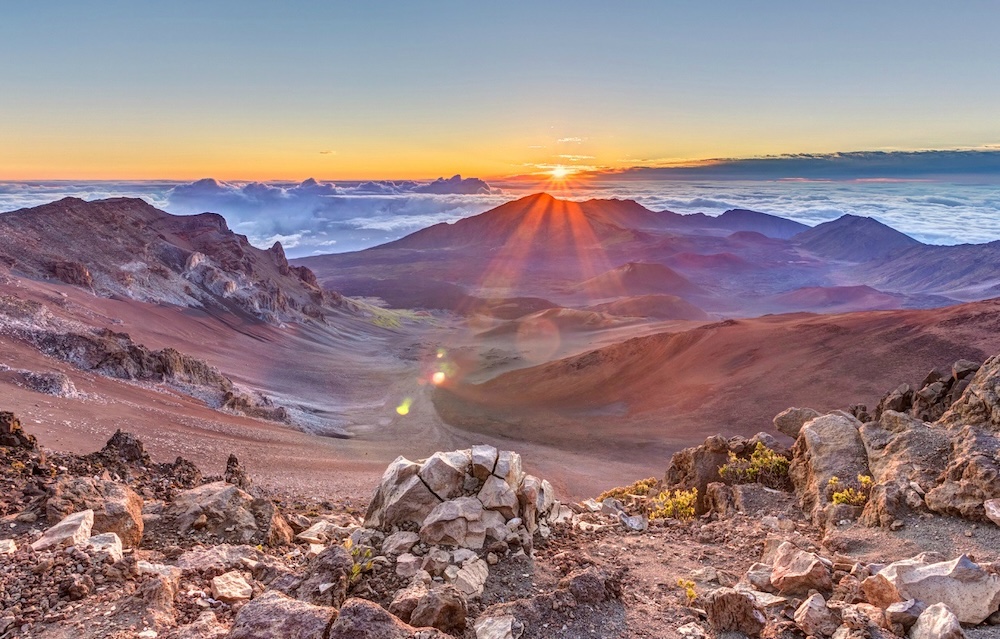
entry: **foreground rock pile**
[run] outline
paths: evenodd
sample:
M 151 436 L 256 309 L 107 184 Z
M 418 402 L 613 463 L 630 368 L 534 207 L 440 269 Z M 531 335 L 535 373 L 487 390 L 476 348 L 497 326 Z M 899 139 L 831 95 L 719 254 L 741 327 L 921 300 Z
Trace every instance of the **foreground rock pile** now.
M 978 367 L 966 361 L 928 376 L 919 393 L 890 392 L 872 414 L 863 406 L 824 414 L 807 408 L 791 408 L 774 418 L 775 435 L 707 439 L 704 444 L 675 454 L 662 480 L 649 479 L 579 504 L 561 504 L 548 482 L 526 473 L 519 454 L 486 446 L 437 453 L 423 460 L 396 459 L 386 470 L 364 514 L 343 506 L 283 500 L 256 487 L 234 456 L 220 477 L 205 477 L 190 462 L 154 463 L 136 438 L 119 431 L 100 452 L 79 456 L 43 451 L 10 413 L 0 414 L 0 527 L 0 636 L 133 639 L 312 638 L 531 639 L 557 637 L 752 637 L 796 639 L 949 639 L 1000 635 L 1000 356 Z M 781 434 L 795 438 L 789 447 L 780 442 Z

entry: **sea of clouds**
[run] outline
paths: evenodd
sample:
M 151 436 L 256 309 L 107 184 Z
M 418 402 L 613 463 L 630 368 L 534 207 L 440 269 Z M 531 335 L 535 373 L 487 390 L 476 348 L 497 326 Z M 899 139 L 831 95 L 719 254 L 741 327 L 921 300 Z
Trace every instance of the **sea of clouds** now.
M 157 181 L 58 181 L 0 182 L 0 212 L 38 205 L 69 196 L 90 200 L 120 196 L 141 198 L 168 212 L 181 215 L 211 211 L 224 215 L 232 229 L 247 236 L 255 246 L 267 247 L 279 240 L 290 257 L 357 250 L 390 241 L 425 227 L 481 213 L 507 201 L 543 189 L 571 199 L 633 198 L 648 208 L 686 213 L 719 214 L 731 208 L 746 208 L 791 218 L 812 225 L 848 214 L 871 216 L 924 242 L 942 244 L 991 242 L 1000 239 L 1000 185 L 933 181 L 669 180 L 603 179 L 567 190 L 518 182 L 488 184 L 480 179 L 455 177 L 428 182 L 406 181 L 336 182 L 225 182 L 209 179 L 188 183 Z

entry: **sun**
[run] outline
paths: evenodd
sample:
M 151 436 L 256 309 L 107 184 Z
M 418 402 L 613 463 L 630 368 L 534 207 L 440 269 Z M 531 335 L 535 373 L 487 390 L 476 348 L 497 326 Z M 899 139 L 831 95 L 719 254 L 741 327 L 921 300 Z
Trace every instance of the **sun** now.
M 552 168 L 551 168 L 549 172 L 553 179 L 557 179 L 562 180 L 570 176 L 573 172 L 570 168 L 560 165 L 558 165 Z

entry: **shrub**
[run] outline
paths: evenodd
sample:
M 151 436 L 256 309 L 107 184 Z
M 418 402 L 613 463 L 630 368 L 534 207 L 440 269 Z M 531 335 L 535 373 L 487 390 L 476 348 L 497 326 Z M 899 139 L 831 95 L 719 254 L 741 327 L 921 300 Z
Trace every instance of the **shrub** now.
M 372 549 L 364 546 L 355 546 L 349 537 L 344 543 L 344 548 L 349 551 L 354 563 L 351 568 L 350 581 L 351 584 L 358 582 L 363 574 L 371 572 L 374 566 L 373 554 Z
M 651 477 L 646 479 L 640 480 L 628 486 L 614 488 L 604 492 L 599 495 L 596 500 L 599 504 L 609 497 L 623 501 L 632 496 L 645 497 L 654 489 L 658 482 L 656 478 Z
M 842 484 L 839 478 L 835 476 L 828 481 L 827 490 L 829 497 L 834 504 L 844 504 L 854 506 L 864 506 L 867 502 L 875 483 L 871 476 L 865 475 L 857 475 L 857 486 Z
M 681 490 L 665 491 L 650 501 L 648 508 L 650 519 L 663 519 L 670 518 L 682 520 L 690 520 L 694 518 L 698 492 L 697 488 L 693 488 L 687 491 Z
M 698 596 L 695 586 L 695 582 L 681 578 L 680 577 L 677 581 L 677 586 L 683 590 L 688 606 L 693 605 Z
M 719 475 L 728 483 L 740 484 L 759 483 L 770 488 L 781 489 L 789 488 L 788 473 L 790 462 L 787 458 L 766 447 L 763 443 L 758 442 L 749 458 L 741 458 L 730 451 L 728 462 L 719 468 Z

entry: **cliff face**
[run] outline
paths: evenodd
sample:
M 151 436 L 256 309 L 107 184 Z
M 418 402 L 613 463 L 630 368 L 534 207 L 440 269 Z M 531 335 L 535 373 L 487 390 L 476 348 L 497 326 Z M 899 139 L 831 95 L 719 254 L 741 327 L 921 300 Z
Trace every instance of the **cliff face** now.
M 138 199 L 120 198 L 90 202 L 68 197 L 57 202 L 0 215 L 0 230 L 5 240 L 0 247 L 0 261 L 14 271 L 35 278 L 50 278 L 93 290 L 96 294 L 201 308 L 216 308 L 249 315 L 271 323 L 323 320 L 325 307 L 340 303 L 339 295 L 323 292 L 309 268 L 290 266 L 279 242 L 266 251 L 252 247 L 245 236 L 232 232 L 221 216 L 209 213 L 191 216 L 172 216 Z

